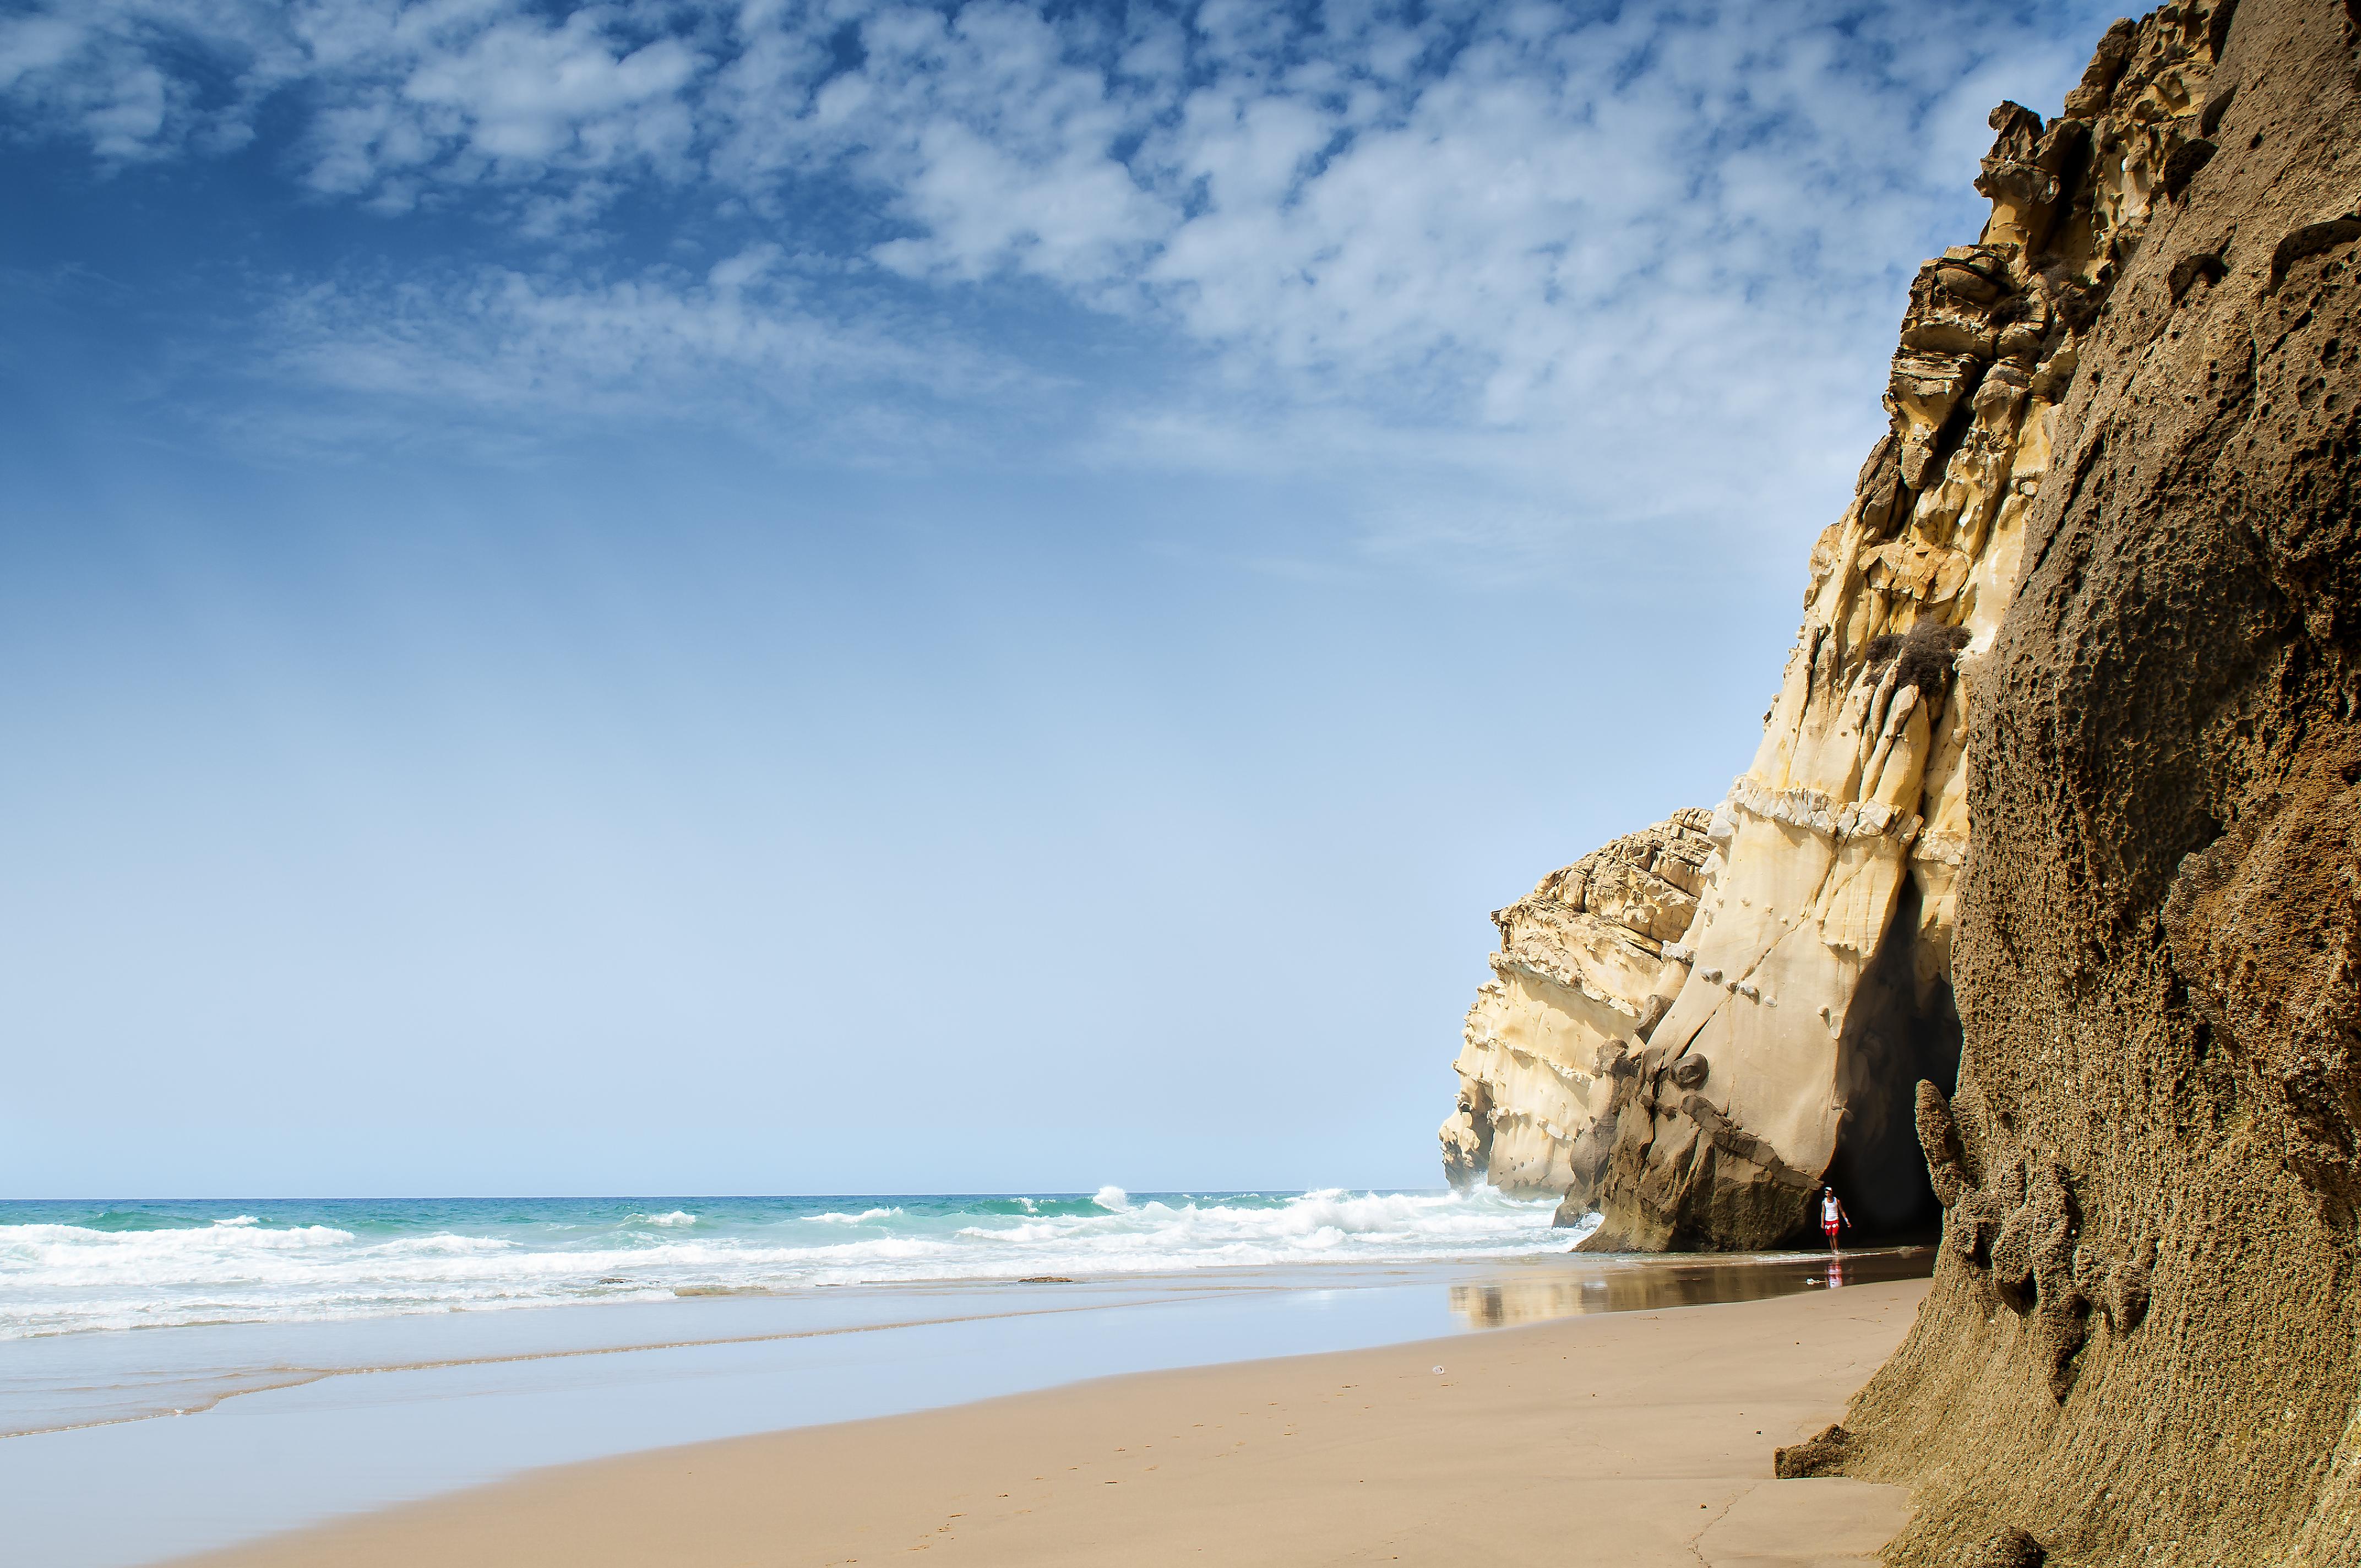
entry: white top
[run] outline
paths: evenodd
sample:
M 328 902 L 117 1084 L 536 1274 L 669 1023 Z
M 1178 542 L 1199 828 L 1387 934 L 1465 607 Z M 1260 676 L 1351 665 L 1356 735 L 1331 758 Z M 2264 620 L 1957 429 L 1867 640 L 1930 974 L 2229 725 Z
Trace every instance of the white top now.
M 1832 1192 L 1826 1192 L 1822 1198 L 1822 1220 L 1824 1224 L 1839 1221 L 1840 1212 L 1838 1201 Z

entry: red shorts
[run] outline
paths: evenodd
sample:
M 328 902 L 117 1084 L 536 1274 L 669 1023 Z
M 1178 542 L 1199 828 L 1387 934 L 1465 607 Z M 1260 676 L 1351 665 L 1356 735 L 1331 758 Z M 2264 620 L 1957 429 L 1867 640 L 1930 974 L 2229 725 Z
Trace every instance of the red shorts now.
M 1831 1220 L 1824 1222 L 1823 1228 L 1828 1237 L 1833 1238 L 1837 1235 L 1839 1228 L 1839 1222 Z

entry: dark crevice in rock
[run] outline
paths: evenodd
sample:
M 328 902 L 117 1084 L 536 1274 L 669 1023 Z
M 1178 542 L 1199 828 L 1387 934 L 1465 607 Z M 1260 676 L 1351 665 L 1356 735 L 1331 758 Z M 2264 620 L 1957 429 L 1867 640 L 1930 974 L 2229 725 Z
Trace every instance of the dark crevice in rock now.
M 1938 975 L 1921 984 L 1915 937 L 1922 919 L 1923 893 L 1916 877 L 1906 878 L 1885 938 L 1856 993 L 1839 1049 L 1839 1100 L 1844 1107 L 1842 1124 L 1826 1179 L 1842 1193 L 1856 1227 L 1847 1240 L 1862 1245 L 1933 1239 L 1941 1213 L 1917 1140 L 1915 1088 L 1922 1079 L 1949 1083 L 1956 1078 L 1961 1036 L 1949 978 Z

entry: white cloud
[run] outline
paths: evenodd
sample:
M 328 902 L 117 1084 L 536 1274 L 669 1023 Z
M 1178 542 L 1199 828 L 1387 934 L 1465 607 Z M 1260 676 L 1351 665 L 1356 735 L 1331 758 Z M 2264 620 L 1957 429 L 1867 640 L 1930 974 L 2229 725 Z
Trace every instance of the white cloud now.
M 44 118 L 85 140 L 100 158 L 116 161 L 132 160 L 163 149 L 169 126 L 184 117 L 187 85 L 171 80 L 148 58 L 148 29 L 135 9 L 101 6 L 81 16 L 38 14 L 0 22 L 0 93 L 34 106 Z
M 29 73 L 46 73 L 59 68 L 82 46 L 83 30 L 56 16 L 36 16 L 0 22 L 0 88 L 11 88 Z
M 527 203 L 547 227 L 548 214 L 570 210 L 590 217 L 615 192 L 618 179 L 641 173 L 680 179 L 696 133 L 695 115 L 683 94 L 707 64 L 689 39 L 651 33 L 651 22 L 618 6 L 587 6 L 560 20 L 488 0 L 381 10 L 312 2 L 307 36 L 318 70 L 305 85 L 319 104 L 308 142 L 309 182 L 323 192 L 368 196 L 399 209 L 426 187 L 563 181 L 572 189 L 540 192 Z
M 673 422 L 729 431 L 761 445 L 857 462 L 917 443 L 933 457 L 952 457 L 979 439 L 935 412 L 935 403 L 1042 393 L 1039 380 L 963 346 L 929 317 L 880 303 L 850 319 L 840 316 L 777 247 L 758 246 L 719 260 L 699 276 L 676 268 L 653 268 L 602 280 L 493 266 L 312 283 L 283 294 L 266 325 L 272 378 L 309 391 L 297 417 L 303 430 L 386 439 L 395 431 L 457 438 L 474 449 L 506 455 L 523 449 L 533 428 L 583 429 L 588 422 Z
M 105 159 L 169 156 L 233 140 L 273 96 L 298 108 L 300 177 L 317 192 L 396 214 L 423 200 L 478 202 L 511 236 L 552 246 L 543 268 L 446 264 L 397 286 L 313 285 L 281 313 L 285 367 L 359 394 L 585 413 L 653 385 L 777 408 L 782 389 L 840 384 L 894 430 L 895 399 L 958 400 L 1002 375 L 1040 374 L 1025 342 L 994 336 L 998 286 L 1016 280 L 1171 344 L 1165 365 L 1111 379 L 1099 418 L 1068 449 L 1084 461 L 1347 466 L 1485 486 L 1521 517 L 1747 516 L 1767 488 L 1794 492 L 1849 468 L 1876 416 L 1875 378 L 1907 271 L 1922 247 L 1960 238 L 1983 111 L 2004 91 L 2049 104 L 2073 78 L 2104 14 L 1959 8 L 1728 5 L 1577 12 L 1543 5 L 1332 5 L 1312 13 L 1242 0 L 1073 13 L 994 0 L 945 7 L 821 0 L 588 5 L 559 16 L 522 0 L 305 0 L 288 8 L 91 0 L 0 24 L 0 94 L 19 134 L 79 138 Z M 741 238 L 719 267 L 604 272 L 593 260 L 619 195 L 643 185 Z M 938 292 L 941 314 L 918 323 L 892 279 Z

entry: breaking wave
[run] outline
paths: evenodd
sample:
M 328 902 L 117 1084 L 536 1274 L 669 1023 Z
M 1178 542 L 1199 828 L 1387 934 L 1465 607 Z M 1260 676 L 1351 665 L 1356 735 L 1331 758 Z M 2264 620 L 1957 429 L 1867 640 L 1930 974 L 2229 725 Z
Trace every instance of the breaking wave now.
M 864 1204 L 839 1199 L 696 1199 L 680 1207 L 612 1200 L 329 1201 L 265 1205 L 0 1203 L 0 1339 L 95 1330 L 240 1321 L 299 1321 L 934 1280 L 1142 1275 L 1224 1267 L 1491 1258 L 1564 1249 L 1571 1238 L 1551 1229 L 1551 1203 L 1507 1199 L 1495 1192 L 1386 1192 L 1325 1189 L 1298 1193 L 1133 1194 L 1110 1185 L 1094 1193 L 909 1198 Z

